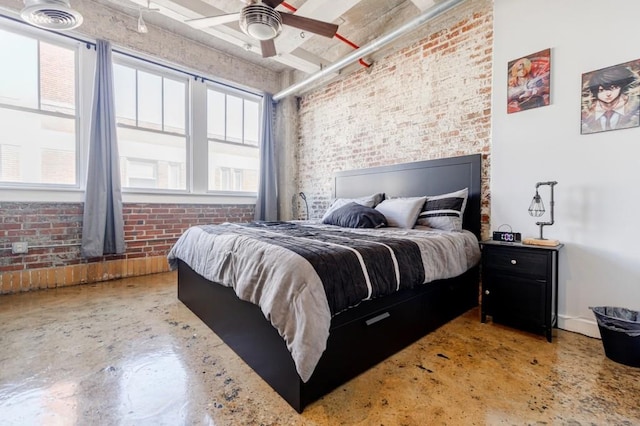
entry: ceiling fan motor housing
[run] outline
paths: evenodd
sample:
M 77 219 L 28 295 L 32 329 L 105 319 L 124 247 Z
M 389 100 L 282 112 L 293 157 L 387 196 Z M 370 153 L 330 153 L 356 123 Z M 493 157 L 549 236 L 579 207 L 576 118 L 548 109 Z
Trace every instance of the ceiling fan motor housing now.
M 240 26 L 243 32 L 252 37 L 259 40 L 270 40 L 278 36 L 282 30 L 282 21 L 279 12 L 268 6 L 261 3 L 246 5 L 242 10 L 240 18 Z

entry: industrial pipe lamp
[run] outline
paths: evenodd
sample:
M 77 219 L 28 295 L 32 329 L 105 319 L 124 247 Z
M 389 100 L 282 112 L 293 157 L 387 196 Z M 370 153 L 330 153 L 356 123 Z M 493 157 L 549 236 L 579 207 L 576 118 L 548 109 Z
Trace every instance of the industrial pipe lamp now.
M 559 182 L 555 181 L 548 181 L 536 183 L 535 189 L 536 191 L 534 196 L 528 209 L 529 214 L 534 217 L 541 217 L 546 211 L 544 204 L 538 190 L 540 186 L 550 186 L 550 200 L 549 204 L 550 210 L 550 221 L 545 222 L 541 221 L 535 222 L 540 228 L 539 238 L 527 238 L 522 242 L 525 244 L 552 246 L 557 246 L 560 242 L 557 240 L 551 240 L 543 238 L 543 230 L 544 226 L 549 226 L 554 224 L 554 186 Z

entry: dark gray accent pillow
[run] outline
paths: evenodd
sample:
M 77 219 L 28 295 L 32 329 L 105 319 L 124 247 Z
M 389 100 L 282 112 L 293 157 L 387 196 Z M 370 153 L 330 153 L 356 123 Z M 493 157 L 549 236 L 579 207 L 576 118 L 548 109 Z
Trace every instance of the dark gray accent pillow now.
M 381 202 L 385 199 L 385 193 L 376 193 L 371 195 L 357 198 L 340 198 L 334 199 L 330 206 L 325 212 L 322 218 L 323 222 L 326 217 L 327 217 L 334 211 L 343 206 L 351 202 L 355 202 L 362 205 L 374 208 Z
M 355 202 L 351 202 L 335 210 L 323 219 L 322 223 L 344 227 L 353 228 L 377 228 L 387 226 L 387 221 L 384 215 L 373 208 L 362 205 Z

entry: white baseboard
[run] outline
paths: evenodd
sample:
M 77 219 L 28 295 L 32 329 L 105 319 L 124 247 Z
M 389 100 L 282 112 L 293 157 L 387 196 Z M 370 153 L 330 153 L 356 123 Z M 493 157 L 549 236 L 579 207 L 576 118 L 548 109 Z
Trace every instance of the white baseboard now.
M 598 327 L 597 322 L 594 320 L 576 317 L 571 317 L 559 315 L 558 318 L 558 328 L 565 330 L 582 334 L 591 337 L 600 339 L 601 338 Z

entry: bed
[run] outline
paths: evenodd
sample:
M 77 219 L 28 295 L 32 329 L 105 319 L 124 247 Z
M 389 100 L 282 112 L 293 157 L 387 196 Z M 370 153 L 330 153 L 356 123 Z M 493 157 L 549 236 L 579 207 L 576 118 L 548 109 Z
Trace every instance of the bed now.
M 332 314 L 328 328 L 326 347 L 319 355 L 311 374 L 303 380 L 299 371 L 299 365 L 280 333 L 267 319 L 259 306 L 240 299 L 233 288 L 217 284 L 203 277 L 181 258 L 176 258 L 172 260 L 178 271 L 178 298 L 206 324 L 238 355 L 298 412 L 302 412 L 307 405 L 447 322 L 477 305 L 479 297 L 479 268 L 477 264 L 453 277 L 397 291 L 383 297 L 374 298 Z M 443 194 L 466 188 L 468 193 L 462 228 L 479 239 L 480 231 L 481 155 L 473 155 L 340 172 L 335 177 L 335 198 L 354 198 L 375 192 L 384 192 L 387 197 L 410 197 Z

